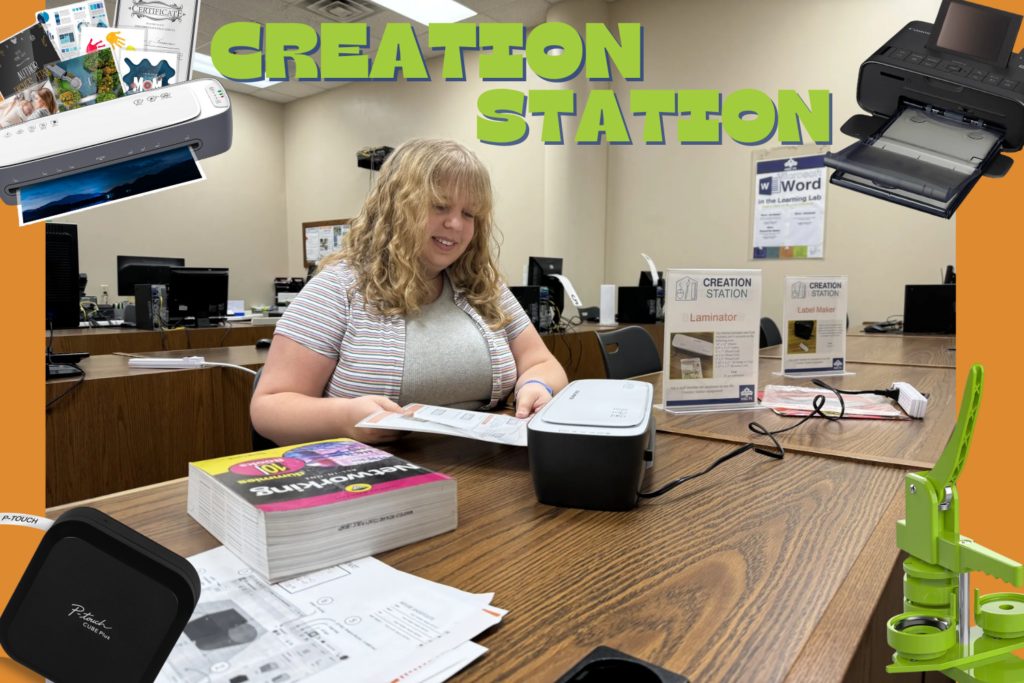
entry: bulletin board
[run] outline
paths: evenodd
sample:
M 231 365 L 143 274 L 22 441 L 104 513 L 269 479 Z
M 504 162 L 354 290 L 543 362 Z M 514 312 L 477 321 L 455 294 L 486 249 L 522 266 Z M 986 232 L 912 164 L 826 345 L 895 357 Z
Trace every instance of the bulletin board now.
M 339 219 L 333 220 L 302 223 L 302 242 L 304 266 L 308 268 L 317 264 L 323 257 L 340 249 L 349 230 L 352 219 Z

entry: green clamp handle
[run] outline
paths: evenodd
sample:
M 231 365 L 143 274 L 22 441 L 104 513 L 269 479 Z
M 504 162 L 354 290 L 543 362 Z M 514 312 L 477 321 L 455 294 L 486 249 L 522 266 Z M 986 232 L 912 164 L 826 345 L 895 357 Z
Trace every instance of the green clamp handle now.
M 984 380 L 984 370 L 980 364 L 974 364 L 970 370 L 962 399 L 958 419 L 953 432 L 942 454 L 933 469 L 925 475 L 940 494 L 948 486 L 955 485 L 965 465 L 977 419 Z
M 981 571 L 1016 587 L 1024 587 L 1024 568 L 1021 564 L 984 547 L 969 541 L 961 542 L 960 552 L 961 566 L 961 572 Z

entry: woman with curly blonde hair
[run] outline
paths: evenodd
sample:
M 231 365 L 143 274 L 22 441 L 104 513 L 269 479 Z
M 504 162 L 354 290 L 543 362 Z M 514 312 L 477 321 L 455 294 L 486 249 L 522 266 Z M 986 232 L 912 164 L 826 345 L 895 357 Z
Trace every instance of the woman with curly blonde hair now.
M 252 422 L 259 433 L 282 445 L 343 436 L 370 443 L 397 439 L 399 432 L 355 428 L 355 424 L 380 409 L 402 413 L 401 405 L 420 403 L 475 409 L 496 408 L 513 395 L 518 417 L 532 415 L 568 382 L 565 374 L 499 276 L 494 247 L 493 201 L 489 173 L 474 153 L 455 141 L 415 138 L 398 147 L 384 163 L 377 182 L 352 225 L 342 250 L 323 259 L 318 271 L 281 318 L 251 408 Z

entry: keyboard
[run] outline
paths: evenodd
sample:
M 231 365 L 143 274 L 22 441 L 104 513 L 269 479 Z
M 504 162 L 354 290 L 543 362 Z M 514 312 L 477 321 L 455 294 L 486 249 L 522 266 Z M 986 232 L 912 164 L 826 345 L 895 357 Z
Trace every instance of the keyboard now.
M 81 322 L 79 324 L 79 328 L 102 327 L 119 327 L 125 325 L 125 321 L 121 320 L 111 320 L 113 321 L 99 320 L 101 321 Z

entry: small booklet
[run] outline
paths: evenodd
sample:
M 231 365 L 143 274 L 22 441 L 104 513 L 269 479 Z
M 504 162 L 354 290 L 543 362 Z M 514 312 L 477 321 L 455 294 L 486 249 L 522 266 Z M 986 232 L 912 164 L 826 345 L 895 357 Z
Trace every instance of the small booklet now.
M 785 416 L 804 416 L 812 413 L 814 398 L 820 395 L 826 398 L 822 411 L 830 415 L 839 415 L 840 404 L 834 393 L 826 389 L 791 386 L 770 385 L 765 387 L 761 401 L 762 406 L 770 408 L 777 414 Z M 851 418 L 910 420 L 910 416 L 906 414 L 890 400 L 882 396 L 866 394 L 844 394 L 843 399 L 845 406 L 844 417 Z
M 404 408 L 411 412 L 412 416 L 382 411 L 372 414 L 355 426 L 359 427 L 443 434 L 522 447 L 527 446 L 527 426 L 529 419 L 499 413 L 481 412 L 418 404 L 412 404 Z

